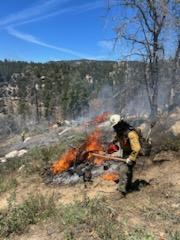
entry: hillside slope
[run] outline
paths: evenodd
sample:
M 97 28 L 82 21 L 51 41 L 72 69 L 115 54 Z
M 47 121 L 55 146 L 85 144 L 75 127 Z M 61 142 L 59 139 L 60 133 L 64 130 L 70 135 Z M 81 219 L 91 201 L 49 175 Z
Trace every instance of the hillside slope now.
M 92 183 L 88 183 L 86 188 L 82 181 L 76 184 L 60 185 L 45 184 L 41 174 L 44 167 L 46 167 L 59 156 L 60 152 L 67 148 L 69 143 L 76 144 L 83 139 L 82 128 L 75 128 L 74 132 L 68 133 L 61 137 L 61 141 L 57 144 L 50 146 L 41 146 L 29 150 L 29 152 L 22 157 L 9 159 L 7 163 L 1 163 L 1 171 L 2 175 L 0 187 L 0 234 L 2 238 L 7 237 L 14 240 L 26 240 L 24 239 L 36 240 L 41 239 L 46 240 L 53 239 L 97 239 L 148 240 L 154 239 L 161 240 L 178 240 L 180 236 L 178 232 L 180 227 L 180 163 L 180 153 L 177 148 L 176 151 L 168 150 L 156 152 L 149 158 L 139 158 L 136 166 L 134 180 L 143 180 L 142 183 L 146 181 L 149 185 L 141 185 L 138 191 L 135 189 L 124 198 L 120 198 L 116 182 L 103 180 L 101 177 L 94 178 Z M 46 137 L 52 136 L 45 133 Z M 36 135 L 35 140 L 40 139 Z M 64 141 L 68 138 L 68 142 Z M 72 136 L 76 137 L 74 140 Z

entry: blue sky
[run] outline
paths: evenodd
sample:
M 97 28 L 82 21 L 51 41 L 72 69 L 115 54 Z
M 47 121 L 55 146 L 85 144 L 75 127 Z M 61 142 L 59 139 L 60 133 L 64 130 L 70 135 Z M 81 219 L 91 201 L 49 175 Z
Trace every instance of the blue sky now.
M 107 16 L 107 0 L 22 0 L 0 0 L 0 36 L 1 41 L 0 48 L 0 59 L 21 60 L 27 61 L 44 62 L 52 60 L 63 60 L 80 59 L 84 58 L 100 60 L 115 60 L 118 58 L 117 54 L 113 50 L 113 44 L 112 39 L 114 35 L 111 24 Z

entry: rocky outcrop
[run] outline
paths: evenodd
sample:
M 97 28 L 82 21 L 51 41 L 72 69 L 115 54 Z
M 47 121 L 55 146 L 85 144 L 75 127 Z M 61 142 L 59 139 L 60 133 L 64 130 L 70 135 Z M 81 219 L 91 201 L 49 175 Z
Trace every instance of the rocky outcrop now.
M 173 133 L 174 136 L 176 136 L 180 135 L 180 121 L 176 121 L 169 129 L 168 131 Z
M 4 159 L 5 158 L 6 159 L 10 159 L 16 157 L 20 157 L 27 153 L 28 151 L 25 149 L 20 149 L 22 150 L 17 151 L 19 150 L 14 150 L 5 155 Z

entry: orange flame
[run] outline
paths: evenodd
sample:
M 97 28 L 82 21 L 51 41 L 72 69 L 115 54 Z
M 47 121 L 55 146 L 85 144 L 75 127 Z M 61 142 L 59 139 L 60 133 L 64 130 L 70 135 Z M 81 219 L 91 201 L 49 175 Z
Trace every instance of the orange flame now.
M 94 158 L 91 153 L 92 152 L 100 153 L 104 150 L 102 145 L 100 141 L 101 137 L 101 131 L 96 129 L 95 131 L 90 134 L 85 142 L 80 148 L 85 152 L 89 153 L 87 159 L 82 159 L 85 161 L 89 161 L 93 160 L 93 163 L 97 165 L 101 165 L 104 161 L 104 159 L 100 157 Z M 77 155 L 78 153 L 78 149 L 70 149 L 60 157 L 60 159 L 52 165 L 51 169 L 54 174 L 60 173 L 66 170 L 72 166 L 72 165 L 76 160 Z
M 116 172 L 106 172 L 100 177 L 103 179 L 109 181 L 115 181 L 119 180 L 119 174 Z
M 89 152 L 96 152 L 100 153 L 103 152 L 104 149 L 102 145 L 101 144 L 100 140 L 101 138 L 101 134 L 100 130 L 96 129 L 88 138 L 86 142 L 86 144 L 85 151 Z M 97 158 L 95 158 L 94 161 L 95 164 L 100 165 L 104 162 L 104 159 L 99 157 Z M 91 153 L 89 155 L 89 159 L 91 159 Z
M 84 123 L 84 125 L 95 125 L 105 122 L 108 118 L 110 114 L 109 112 L 103 112 L 102 114 L 98 115 L 91 120 L 87 122 Z
M 61 156 L 59 160 L 52 165 L 51 169 L 54 174 L 60 173 L 68 169 L 72 164 L 75 160 L 76 159 L 77 151 L 76 149 L 69 149 L 68 151 Z
M 103 112 L 103 113 L 95 117 L 92 121 L 93 122 L 99 124 L 97 123 L 101 123 L 107 120 L 109 115 L 109 113 L 107 112 Z

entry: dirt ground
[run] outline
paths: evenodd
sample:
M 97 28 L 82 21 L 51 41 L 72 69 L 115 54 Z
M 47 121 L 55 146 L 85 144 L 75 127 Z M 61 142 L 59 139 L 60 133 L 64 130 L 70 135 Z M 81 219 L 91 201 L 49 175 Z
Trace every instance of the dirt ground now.
M 21 176 L 17 177 L 19 184 L 16 189 L 16 200 L 18 204 L 27 199 L 30 194 L 40 193 L 46 196 L 54 194 L 54 196 L 57 205 L 72 203 L 77 200 L 82 200 L 85 198 L 99 198 L 103 197 L 107 200 L 108 204 L 118 215 L 118 221 L 122 223 L 123 222 L 126 227 L 129 226 L 145 227 L 154 234 L 160 240 L 166 239 L 165 236 L 167 231 L 175 230 L 180 228 L 180 153 L 172 152 L 170 161 L 165 161 L 153 163 L 149 160 L 143 167 L 139 165 L 135 171 L 134 179 L 142 179 L 151 183 L 139 191 L 130 192 L 125 198 L 120 198 L 117 190 L 117 184 L 111 181 L 107 181 L 97 178 L 85 188 L 83 183 L 81 183 L 71 186 L 46 185 L 40 176 L 35 175 L 23 180 Z M 11 239 L 18 240 L 37 240 L 41 239 L 45 240 L 52 239 L 62 239 L 61 234 L 49 224 L 41 223 L 30 227 L 28 233 L 18 236 L 12 236 Z M 8 200 L 12 194 L 12 190 L 1 195 L 0 200 L 0 209 L 2 210 L 8 208 Z

